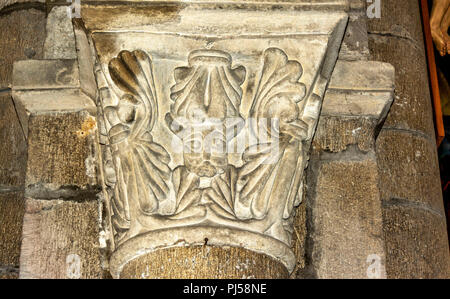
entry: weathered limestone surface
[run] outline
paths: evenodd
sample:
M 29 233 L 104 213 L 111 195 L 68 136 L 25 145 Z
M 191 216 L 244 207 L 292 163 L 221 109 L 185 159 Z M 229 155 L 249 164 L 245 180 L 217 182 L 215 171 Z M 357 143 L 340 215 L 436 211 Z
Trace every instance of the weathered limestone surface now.
M 309 263 L 315 266 L 309 269 L 309 277 L 324 278 L 368 278 L 368 268 L 372 262 L 371 255 L 379 258 L 380 265 L 375 277 L 380 278 L 385 277 L 384 262 L 385 256 L 382 229 L 381 202 L 378 193 L 378 174 L 374 154 L 360 155 L 357 150 L 347 150 L 339 155 L 322 153 L 318 165 L 310 165 L 318 172 L 307 178 L 317 180 L 309 191 L 314 198 L 307 201 L 309 238 L 307 248 L 310 252 Z
M 78 199 L 66 200 L 40 200 L 27 198 L 25 204 L 25 212 L 22 239 L 23 237 L 20 260 L 20 278 L 102 278 L 103 274 L 99 248 L 98 204 L 95 198 L 82 197 Z M 79 257 L 73 259 L 73 254 Z
M 2 38 L 0 45 L 0 90 L 11 86 L 13 65 L 13 61 L 33 58 L 38 59 L 43 57 L 43 45 L 45 37 L 45 12 L 34 9 L 14 11 L 0 16 L 0 35 Z
M 77 60 L 71 59 L 59 60 L 29 60 L 19 61 L 15 63 L 14 74 L 14 90 L 54 89 L 75 88 L 79 87 L 79 73 Z M 40 109 L 49 109 L 43 107 Z
M 122 6 L 120 1 L 111 5 L 83 5 L 82 15 L 98 56 L 96 75 L 99 91 L 99 125 L 102 145 L 104 193 L 111 217 L 113 252 L 110 263 L 112 275 L 118 278 L 132 261 L 136 262 L 135 270 L 154 252 L 176 246 L 196 246 L 204 244 L 214 247 L 241 247 L 259 254 L 257 264 L 265 264 L 264 254 L 283 264 L 289 272 L 304 264 L 302 243 L 305 237 L 304 211 L 295 218 L 295 209 L 303 198 L 303 171 L 307 164 L 309 147 L 315 129 L 322 100 L 337 58 L 347 19 L 348 1 L 284 1 L 277 10 L 264 1 L 241 2 L 237 10 L 233 3 L 198 2 L 165 4 L 148 2 L 141 6 Z M 268 131 L 270 142 L 256 135 L 254 140 L 246 141 L 247 130 L 261 131 L 250 122 L 280 117 L 280 136 L 273 130 Z M 207 136 L 211 133 L 220 135 L 218 142 L 225 145 L 239 144 L 243 151 L 227 153 L 208 152 Z M 175 127 L 181 121 L 183 130 L 207 124 L 212 118 L 220 122 L 219 128 L 203 129 L 201 136 L 186 134 Z M 200 155 L 178 151 L 175 141 L 182 142 L 181 148 L 190 147 L 190 137 L 201 144 Z M 228 128 L 231 119 L 242 125 L 239 129 L 224 134 L 219 131 Z M 233 272 L 219 274 L 212 271 L 211 277 L 235 277 Z M 276 145 L 279 150 L 273 158 L 270 152 Z M 234 259 L 239 260 L 239 254 L 233 251 Z M 267 277 L 281 277 L 271 272 Z
M 92 192 L 96 182 L 96 169 L 94 151 L 95 119 L 86 112 L 72 113 L 33 115 L 29 120 L 27 176 L 26 177 L 26 195 L 38 198 L 48 198 L 66 196 L 70 196 L 75 192 L 85 191 Z
M 18 59 L 42 58 L 43 52 L 43 44 L 45 37 L 45 13 L 42 5 L 16 5 L 16 10 L 9 5 L 17 1 L 0 1 L 0 34 L 1 38 L 0 49 L 0 138 L 1 142 L 0 151 L 0 279 L 9 278 L 18 278 L 19 270 L 19 260 L 24 209 L 24 187 L 27 151 L 26 146 L 26 141 L 13 101 L 10 88 L 12 84 L 13 62 Z M 10 10 L 1 10 L 4 6 L 9 6 Z
M 435 155 L 430 102 L 425 75 L 417 81 L 416 73 L 426 72 L 417 5 L 412 1 L 383 1 L 383 19 L 371 21 L 368 42 L 364 0 L 289 0 L 280 2 L 273 25 L 257 21 L 261 12 L 265 19 L 272 11 L 271 5 L 263 1 L 229 2 L 219 5 L 210 1 L 165 4 L 127 5 L 126 10 L 120 0 L 104 7 L 101 0 L 84 6 L 83 19 L 73 27 L 64 7 L 53 6 L 45 26 L 43 11 L 34 10 L 13 11 L 0 16 L 0 25 L 7 21 L 38 24 L 35 36 L 25 24 L 19 33 L 8 27 L 7 47 L 0 48 L 0 88 L 11 86 L 13 60 L 32 58 L 36 60 L 17 62 L 14 67 L 13 94 L 16 112 L 11 102 L 9 90 L 0 95 L 5 114 L 0 120 L 1 137 L 21 141 L 10 148 L 0 151 L 0 162 L 5 161 L 0 183 L 7 186 L 0 195 L 0 231 L 7 227 L 7 234 L 0 235 L 0 267 L 0 278 L 18 277 L 18 250 L 24 205 L 23 192 L 27 195 L 20 273 L 22 278 L 102 278 L 107 264 L 103 254 L 106 244 L 128 244 L 132 255 L 144 248 L 147 252 L 114 269 L 113 275 L 128 278 L 274 278 L 299 277 L 342 278 L 391 277 L 446 277 L 449 268 L 448 250 Z M 178 247 L 154 250 L 152 239 L 161 243 L 156 234 L 143 237 L 144 242 L 124 243 L 127 238 L 139 235 L 135 226 L 123 239 L 122 230 L 112 238 L 111 224 L 104 220 L 113 214 L 120 215 L 120 206 L 107 206 L 122 190 L 107 189 L 122 178 L 112 170 L 111 152 L 103 150 L 113 142 L 113 149 L 123 153 L 114 138 L 126 135 L 127 126 L 133 127 L 135 105 L 145 97 L 156 102 L 160 111 L 150 149 L 154 151 L 158 141 L 167 149 L 171 127 L 166 127 L 166 112 L 172 112 L 170 87 L 178 87 L 187 82 L 186 75 L 192 64 L 210 67 L 210 62 L 227 61 L 231 64 L 224 68 L 232 76 L 219 82 L 231 84 L 242 101 L 241 113 L 247 117 L 263 69 L 262 57 L 268 67 L 276 59 L 292 68 L 291 76 L 298 76 L 297 62 L 302 66 L 300 82 L 308 88 L 317 83 L 312 93 L 324 98 L 308 170 L 308 180 L 298 187 L 302 196 L 294 200 L 300 204 L 307 189 L 305 202 L 293 213 L 284 217 L 293 223 L 290 238 L 273 229 L 269 234 L 289 240 L 290 252 L 276 257 L 295 257 L 285 264 L 269 256 L 263 244 L 249 249 L 216 245 L 236 239 L 250 247 L 252 238 L 241 232 L 222 237 L 227 230 L 215 231 L 208 240 L 210 228 L 188 232 L 181 228 L 160 238 L 177 240 L 177 232 L 193 242 Z M 207 95 L 212 92 L 212 102 L 221 96 L 213 84 L 219 80 L 213 74 L 206 82 L 212 86 L 208 93 L 195 87 L 189 98 L 200 98 L 208 103 Z M 382 131 L 377 135 L 393 99 L 393 68 L 389 64 L 366 61 L 370 59 L 391 62 L 397 69 L 395 102 Z M 329 20 L 344 11 L 350 16 L 339 54 L 339 47 L 345 22 L 334 23 Z M 136 63 L 144 67 L 147 53 L 150 58 L 151 80 L 144 85 L 140 79 L 150 73 L 136 71 Z M 311 137 L 315 127 L 316 114 L 301 118 L 310 126 L 305 136 Z M 9 162 L 12 156 L 28 156 L 27 168 Z M 307 37 L 322 30 L 322 35 L 333 31 L 331 42 Z M 98 169 L 97 133 L 103 148 L 102 157 L 105 168 Z M 98 94 L 105 109 L 97 120 L 94 101 Z M 297 33 L 301 41 L 311 45 L 302 52 L 291 45 L 296 43 Z M 171 170 L 184 165 L 179 155 L 168 166 Z M 320 69 L 313 64 L 323 56 L 328 58 Z M 225 18 L 220 18 L 222 10 L 237 8 Z M 261 39 L 247 38 L 255 32 L 264 32 Z M 211 180 L 202 180 L 202 190 L 210 188 Z M 101 184 L 104 188 L 101 203 L 96 200 Z M 100 31 L 88 36 L 84 26 Z M 124 92 L 133 97 L 107 98 Z M 97 62 L 98 93 L 93 71 Z M 131 76 L 123 76 L 123 65 L 131 71 Z M 322 19 L 313 10 L 330 13 Z M 125 125 L 111 133 L 107 131 L 120 123 Z M 324 88 L 334 68 L 334 72 L 326 93 Z M 269 46 L 278 50 L 262 56 Z M 232 89 L 224 88 L 229 98 L 233 99 Z M 79 273 L 73 255 L 80 257 Z M 201 55 L 191 55 L 198 48 L 205 50 Z M 404 17 L 386 19 L 385 13 Z M 241 41 L 234 41 L 234 34 L 243 36 Z M 163 154 L 158 161 L 166 163 L 167 159 Z M 129 225 L 125 221 L 120 224 L 120 230 Z M 6 0 L 0 6 L 19 1 Z M 122 251 L 111 264 L 124 256 Z M 307 9 L 309 17 L 299 17 Z M 289 41 L 278 37 L 287 33 Z M 289 274 L 286 264 L 295 269 Z M 123 213 L 137 211 L 135 206 Z M 140 142 L 149 142 L 148 134 Z M 244 208 L 233 209 L 241 214 Z M 416 53 L 406 58 L 404 53 Z M 125 105 L 117 105 L 125 98 Z M 334 61 L 340 55 L 335 69 Z M 149 83 L 154 80 L 156 88 Z
M 0 196 L 0 269 L 3 267 L 17 267 L 19 263 L 20 248 L 21 242 L 22 224 L 24 212 L 24 205 L 23 192 L 17 191 L 19 192 L 1 192 Z
M 44 59 L 75 59 L 77 56 L 76 52 L 74 31 L 71 18 L 67 11 L 67 6 L 55 6 L 48 15 L 47 20 L 47 28 L 46 26 L 47 33 L 45 41 Z
M 0 93 L 0 140 L 2 140 L 2 145 L 0 148 L 0 189 L 5 191 L 17 189 L 22 189 L 24 183 L 26 163 L 26 141 L 16 112 L 14 108 L 14 104 L 10 92 L 8 91 Z
M 373 59 L 389 62 L 396 67 L 396 91 L 394 103 L 377 141 L 377 158 L 379 162 L 380 186 L 383 203 L 384 230 L 387 254 L 386 265 L 388 278 L 429 278 L 448 277 L 450 273 L 450 258 L 440 183 L 430 95 L 419 5 L 418 1 L 411 0 L 405 1 L 386 0 L 382 2 L 383 19 L 374 19 L 369 21 L 369 46 Z

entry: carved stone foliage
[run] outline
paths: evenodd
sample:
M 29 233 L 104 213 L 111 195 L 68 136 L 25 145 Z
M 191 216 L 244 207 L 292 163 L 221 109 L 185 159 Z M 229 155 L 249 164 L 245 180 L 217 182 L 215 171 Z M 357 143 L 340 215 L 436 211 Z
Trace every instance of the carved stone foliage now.
M 168 83 L 157 81 L 161 76 L 154 70 L 152 55 L 141 50 L 122 51 L 108 62 L 107 72 L 96 71 L 100 91 L 99 110 L 102 115 L 103 173 L 111 214 L 111 223 L 116 246 L 132 246 L 140 238 L 149 238 L 148 250 L 174 245 L 170 240 L 175 234 L 181 239 L 199 240 L 218 245 L 241 246 L 268 254 L 280 260 L 291 270 L 295 260 L 290 247 L 292 236 L 292 221 L 296 206 L 301 203 L 303 173 L 307 160 L 307 153 L 317 119 L 321 96 L 315 93 L 313 87 L 308 95 L 305 84 L 299 82 L 303 73 L 301 62 L 290 59 L 281 48 L 269 47 L 261 53 L 258 75 L 247 117 L 243 116 L 241 105 L 243 90 L 248 73 L 245 65 L 235 64 L 230 53 L 220 50 L 200 49 L 189 52 L 186 64 L 173 69 L 174 84 L 170 87 L 170 94 L 158 94 L 155 85 Z M 172 146 L 162 145 L 155 137 L 155 120 L 164 115 L 165 134 L 171 134 Z M 182 153 L 183 163 L 171 166 L 172 156 Z M 166 112 L 161 108 L 168 100 L 171 106 Z M 230 155 L 239 155 L 238 164 L 230 159 Z M 262 243 L 272 244 L 265 249 Z

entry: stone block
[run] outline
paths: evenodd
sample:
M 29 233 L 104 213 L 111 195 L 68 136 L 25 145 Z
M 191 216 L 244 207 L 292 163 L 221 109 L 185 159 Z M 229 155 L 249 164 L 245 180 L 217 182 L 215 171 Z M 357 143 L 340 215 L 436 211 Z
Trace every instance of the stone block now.
M 28 138 L 30 116 L 41 114 L 54 114 L 73 113 L 82 111 L 86 111 L 93 115 L 96 115 L 96 106 L 90 98 L 77 89 L 57 89 L 55 90 L 41 90 L 19 91 L 13 91 L 13 96 L 17 112 L 26 138 Z
M 324 151 L 337 152 L 345 151 L 349 145 L 356 145 L 360 151 L 367 152 L 374 148 L 375 142 L 374 134 L 378 120 L 368 117 L 355 118 L 349 117 L 321 116 L 317 128 L 312 144 L 315 149 Z
M 46 27 L 47 34 L 44 47 L 44 59 L 77 59 L 75 43 L 75 37 L 71 17 L 67 11 L 67 6 L 54 6 L 48 15 Z
M 20 278 L 102 278 L 101 258 L 99 251 L 99 245 L 98 202 L 89 198 L 81 198 L 77 201 L 73 200 L 68 201 L 58 200 L 39 200 L 27 198 L 25 204 L 25 212 L 23 230 L 23 237 L 20 260 Z
M 394 37 L 384 36 L 372 36 L 369 36 L 369 45 L 373 59 L 379 60 L 391 63 L 396 69 L 395 95 L 393 104 L 384 125 L 385 128 L 392 128 L 419 131 L 424 133 L 433 138 L 435 134 L 434 130 L 432 106 L 428 81 L 426 61 L 424 49 L 407 40 Z
M 367 60 L 370 54 L 368 46 L 367 23 L 367 18 L 365 10 L 360 7 L 356 7 L 355 11 L 349 14 L 349 21 L 344 37 L 343 43 L 342 43 L 339 55 L 339 59 L 344 60 Z M 362 1 L 356 0 L 353 4 L 357 5 L 357 4 L 361 5 Z
M 306 208 L 306 204 L 301 204 L 297 209 L 294 219 L 293 230 L 294 228 L 292 244 L 293 250 L 297 260 L 296 271 L 304 268 L 306 264 L 305 259 L 306 250 L 305 243 L 307 237 L 306 220 L 307 222 Z M 292 275 L 296 274 L 295 269 Z
M 24 135 L 18 116 L 14 107 L 14 103 L 12 98 L 10 92 L 0 93 L 0 140 L 2 141 L 2 145 L 0 148 L 0 188 L 4 190 L 22 188 L 24 183 L 25 176 L 27 147 Z
M 383 208 L 383 226 L 386 243 L 386 269 L 388 278 L 407 279 L 417 279 L 421 278 L 428 279 L 446 279 L 450 278 L 450 258 L 445 216 L 406 204 L 407 205 L 385 204 Z
M 422 24 L 419 6 L 419 1 L 411 0 L 397 1 L 399 0 L 380 0 L 382 18 L 373 18 L 368 20 L 368 30 L 370 34 L 390 35 L 409 40 L 415 43 L 414 47 L 421 47 L 423 52 Z M 402 51 L 391 44 L 388 44 L 392 52 L 398 52 L 398 54 L 403 55 L 410 52 L 406 52 Z M 408 54 L 406 57 L 413 57 Z M 397 49 L 394 51 L 391 49 Z
M 378 126 L 385 118 L 393 100 L 394 82 L 394 69 L 390 64 L 372 61 L 348 61 L 338 60 L 325 95 L 322 107 L 321 114 L 313 142 L 313 146 L 318 150 L 325 150 L 333 152 L 338 152 L 346 150 L 348 145 L 357 145 L 360 151 L 367 152 L 373 148 Z
M 86 29 L 82 23 L 78 21 L 74 23 L 74 29 L 76 41 L 76 47 L 78 59 L 78 65 L 80 72 L 80 87 L 82 91 L 92 99 L 95 99 L 97 94 L 97 83 L 94 75 L 95 61 L 96 58 L 93 53 L 94 53 L 93 46 L 88 38 L 87 34 Z
M 25 185 L 27 196 L 32 196 L 36 198 L 48 198 L 69 197 L 80 192 L 96 192 L 96 157 L 94 151 L 96 124 L 95 118 L 85 111 L 78 112 L 39 114 L 30 116 L 29 122 L 27 175 Z
M 422 136 L 394 130 L 382 130 L 378 138 L 376 146 L 379 172 L 380 174 L 380 185 L 381 195 L 383 200 L 398 199 L 403 199 L 423 204 L 437 211 L 443 211 L 443 203 L 436 149 L 434 142 Z
M 388 91 L 393 90 L 394 84 L 395 70 L 393 66 L 388 63 L 386 63 L 375 61 L 347 61 L 337 60 L 328 88 L 334 90 L 344 90 L 367 91 Z
M 310 213 L 308 215 L 310 239 L 307 243 L 310 251 L 310 263 L 312 267 L 312 276 L 319 278 L 363 278 L 374 277 L 381 278 L 385 277 L 384 262 L 385 257 L 382 230 L 382 220 L 381 205 L 377 186 L 378 176 L 376 163 L 375 159 L 365 159 L 360 161 L 321 160 L 316 166 L 309 166 L 317 170 L 317 178 L 314 189 L 310 191 L 307 202 Z M 379 267 L 369 276 L 367 272 L 375 266 Z
M 11 86 L 12 80 L 13 62 L 17 60 L 29 59 L 31 58 L 38 59 L 43 57 L 43 46 L 45 38 L 45 12 L 34 9 L 14 11 L 0 16 L 0 35 L 2 38 L 0 45 L 0 89 L 6 87 Z
M 23 192 L 2 192 L 0 195 L 0 268 L 3 266 L 14 267 L 19 265 L 20 248 L 21 244 L 22 226 L 24 211 L 24 201 Z
M 393 98 L 395 75 L 395 71 L 391 64 L 374 61 L 348 61 L 338 60 L 325 95 L 322 107 L 321 116 L 327 116 L 348 117 L 359 118 L 363 117 L 375 119 L 379 124 L 386 116 L 392 102 Z
M 52 89 L 71 88 L 75 88 L 80 87 L 78 65 L 77 60 L 69 59 L 62 59 L 58 60 L 28 60 L 18 61 L 14 63 L 13 79 L 14 85 L 14 90 Z

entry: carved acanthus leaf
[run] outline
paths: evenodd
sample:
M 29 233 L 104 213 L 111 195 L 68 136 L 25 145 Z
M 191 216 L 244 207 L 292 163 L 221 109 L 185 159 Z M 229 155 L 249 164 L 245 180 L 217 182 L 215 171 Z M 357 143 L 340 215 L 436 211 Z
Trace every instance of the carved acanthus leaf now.
M 108 133 L 113 149 L 113 156 L 119 179 L 117 180 L 116 189 L 113 205 L 115 223 L 122 227 L 129 221 L 129 207 L 133 204 L 129 201 L 136 200 L 139 204 L 137 208 L 144 214 L 152 214 L 157 212 L 159 203 L 167 198 L 170 190 L 168 183 L 171 173 L 169 166 L 170 157 L 166 149 L 154 142 L 151 132 L 157 117 L 158 111 L 153 71 L 152 60 L 145 52 L 138 50 L 132 52 L 123 51 L 110 61 L 108 69 L 112 80 L 122 93 L 117 106 L 107 106 L 104 110 L 111 127 Z
M 301 142 L 307 135 L 307 125 L 299 117 L 299 110 L 298 103 L 304 98 L 306 87 L 298 81 L 302 74 L 302 68 L 300 62 L 289 60 L 284 52 L 277 48 L 268 48 L 263 55 L 263 66 L 258 86 L 250 112 L 252 119 L 250 125 L 258 139 L 257 144 L 247 148 L 243 155 L 244 165 L 239 172 L 239 179 L 237 183 L 237 192 L 235 205 L 236 215 L 242 219 L 263 219 L 267 214 L 272 202 L 285 205 L 287 198 L 283 191 L 276 188 L 280 180 L 288 188 L 293 188 L 298 191 L 297 179 L 291 172 L 296 170 L 292 167 L 282 171 L 285 161 L 291 161 L 297 164 L 297 157 L 302 153 Z M 260 140 L 261 134 L 265 129 L 267 140 Z M 259 120 L 270 120 L 270 122 L 263 122 Z

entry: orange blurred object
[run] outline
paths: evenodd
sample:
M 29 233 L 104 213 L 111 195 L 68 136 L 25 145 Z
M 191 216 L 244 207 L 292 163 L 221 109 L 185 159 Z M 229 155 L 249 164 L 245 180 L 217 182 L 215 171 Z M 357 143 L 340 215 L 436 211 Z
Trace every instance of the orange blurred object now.
M 432 93 L 434 110 L 434 117 L 436 136 L 436 140 L 438 148 L 445 136 L 445 132 L 444 128 L 442 111 L 438 80 L 437 74 L 435 57 L 434 52 L 434 46 L 431 33 L 430 20 L 429 10 L 428 5 L 428 0 L 420 0 L 421 2 L 422 19 L 423 23 L 427 57 L 429 74 Z

